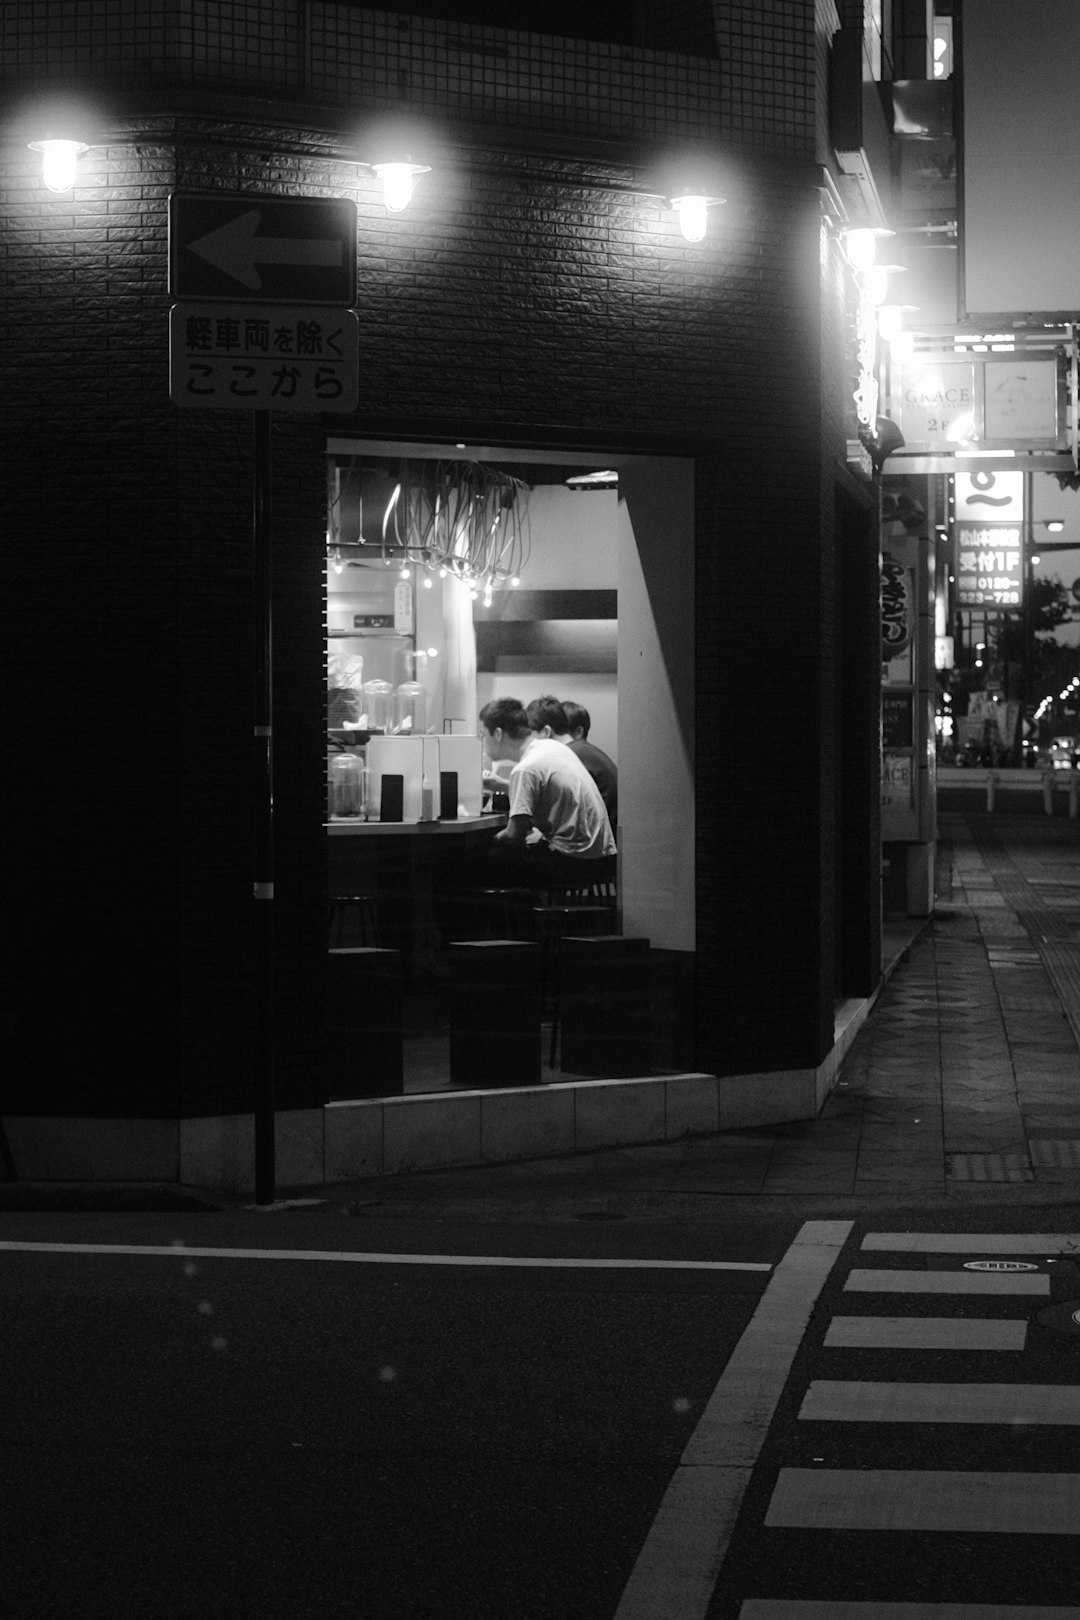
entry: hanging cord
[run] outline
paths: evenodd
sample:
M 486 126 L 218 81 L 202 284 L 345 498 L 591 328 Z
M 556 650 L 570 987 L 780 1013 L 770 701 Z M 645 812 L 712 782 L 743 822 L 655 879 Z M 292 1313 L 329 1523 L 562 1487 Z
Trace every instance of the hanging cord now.
M 529 486 L 521 479 L 479 463 L 402 461 L 397 484 L 388 504 L 382 526 L 382 559 L 389 564 L 389 548 L 402 553 L 407 562 L 431 570 L 444 570 L 479 590 L 489 591 L 517 579 L 527 564 L 532 544 L 528 519 Z

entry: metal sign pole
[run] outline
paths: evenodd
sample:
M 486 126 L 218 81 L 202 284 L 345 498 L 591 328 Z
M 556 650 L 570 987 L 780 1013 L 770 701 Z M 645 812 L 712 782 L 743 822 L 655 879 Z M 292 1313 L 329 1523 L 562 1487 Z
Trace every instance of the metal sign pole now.
M 274 1072 L 273 919 L 274 878 L 273 835 L 272 552 L 271 461 L 270 411 L 253 410 L 253 573 L 255 669 L 253 775 L 255 819 L 254 882 L 256 942 L 256 1034 L 254 1056 L 255 1193 L 258 1204 L 273 1203 L 275 1196 L 275 1080 Z

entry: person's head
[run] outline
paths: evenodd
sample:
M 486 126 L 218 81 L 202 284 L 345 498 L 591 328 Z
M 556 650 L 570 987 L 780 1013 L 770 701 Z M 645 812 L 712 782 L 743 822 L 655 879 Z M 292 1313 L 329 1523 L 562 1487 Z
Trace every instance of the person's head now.
M 565 711 L 561 702 L 552 695 L 544 695 L 530 702 L 526 710 L 529 726 L 534 733 L 540 736 L 563 738 L 569 734 L 569 728 Z
M 588 710 L 571 700 L 562 700 L 562 707 L 567 720 L 567 728 L 573 739 L 583 741 L 587 740 L 591 726 L 591 719 Z
M 533 734 L 526 711 L 519 699 L 507 697 L 493 700 L 484 705 L 479 714 L 487 755 L 492 762 L 507 759 L 517 760 L 526 743 Z

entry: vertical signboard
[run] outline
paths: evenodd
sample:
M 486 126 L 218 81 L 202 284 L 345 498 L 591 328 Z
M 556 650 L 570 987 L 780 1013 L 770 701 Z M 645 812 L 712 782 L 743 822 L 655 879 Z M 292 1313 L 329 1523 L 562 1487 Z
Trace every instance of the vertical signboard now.
M 1024 604 L 1026 572 L 1024 551 L 1025 481 L 1023 473 L 979 471 L 954 476 L 956 606 L 962 609 L 1018 611 Z
M 914 718 L 915 654 L 918 614 L 918 541 L 897 522 L 883 524 L 881 596 L 882 718 L 883 769 L 882 792 L 882 837 L 888 841 L 915 839 L 918 829 L 916 793 Z

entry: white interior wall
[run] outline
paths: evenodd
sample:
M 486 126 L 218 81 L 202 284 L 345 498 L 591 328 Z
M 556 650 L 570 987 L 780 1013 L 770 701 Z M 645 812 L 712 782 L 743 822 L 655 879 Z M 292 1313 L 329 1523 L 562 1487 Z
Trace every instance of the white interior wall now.
M 531 491 L 528 510 L 532 545 L 529 560 L 521 576 L 523 588 L 536 590 L 565 589 L 615 589 L 617 582 L 617 534 L 614 520 L 618 499 L 615 489 L 574 491 L 558 485 L 539 485 Z M 567 477 L 575 470 L 568 467 Z
M 619 830 L 620 894 L 624 933 L 648 937 L 654 946 L 687 951 L 695 949 L 694 618 L 694 505 L 693 462 L 688 460 L 637 458 L 620 465 L 618 568 L 619 613 L 618 646 L 620 715 Z
M 537 485 L 529 497 L 531 552 L 520 578 L 523 590 L 617 589 L 618 497 L 615 490 L 574 491 L 558 485 Z M 514 696 L 526 703 L 547 692 L 576 701 L 589 710 L 591 722 L 590 739 L 618 764 L 618 675 L 580 672 L 554 674 L 524 673 L 481 673 L 477 675 L 477 707 L 495 698 Z

